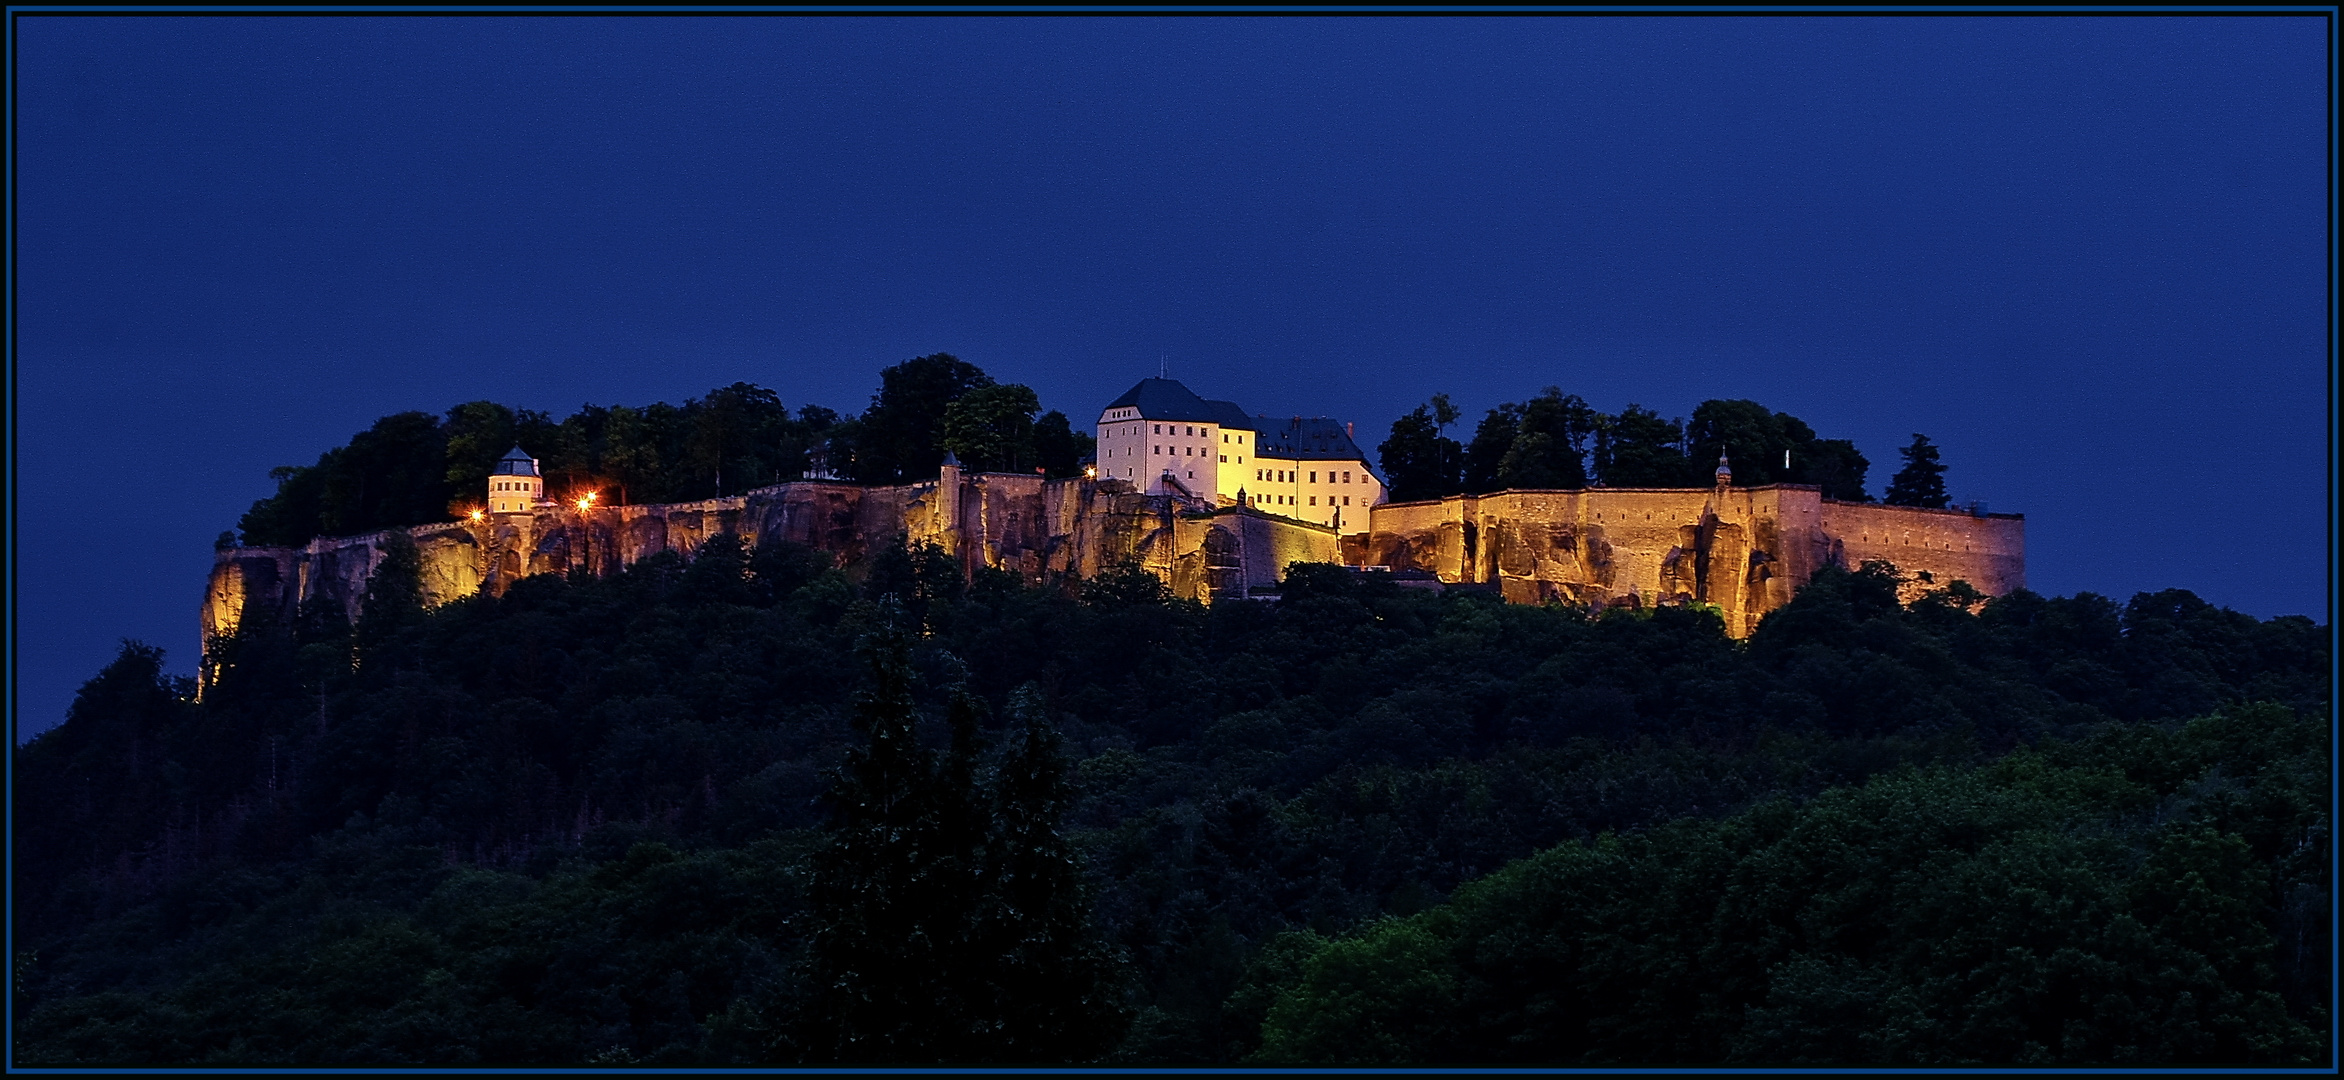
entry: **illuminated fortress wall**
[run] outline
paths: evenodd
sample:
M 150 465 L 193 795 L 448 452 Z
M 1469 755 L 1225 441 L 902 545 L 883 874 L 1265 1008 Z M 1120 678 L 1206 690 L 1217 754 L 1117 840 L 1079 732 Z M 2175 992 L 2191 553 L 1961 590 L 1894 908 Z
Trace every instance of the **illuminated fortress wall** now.
M 1343 537 L 1329 527 L 1250 509 L 1138 492 L 1121 481 L 1051 480 L 1024 474 L 969 474 L 949 466 L 937 482 L 884 488 L 816 481 L 790 483 L 705 502 L 576 509 L 552 508 L 403 530 L 419 550 L 426 601 L 438 604 L 484 590 L 498 594 L 524 576 L 586 568 L 601 575 L 667 550 L 688 557 L 708 538 L 729 531 L 750 544 L 775 536 L 830 553 L 842 563 L 863 559 L 879 544 L 929 542 L 957 556 L 965 573 L 990 566 L 1039 584 L 1131 562 L 1162 576 L 1176 596 L 1207 601 L 1260 594 L 1275 587 L 1292 561 L 1331 562 L 1429 572 L 1443 583 L 1493 588 L 1515 603 L 1561 602 L 1592 607 L 1714 604 L 1734 637 L 1746 636 L 1764 614 L 1783 606 L 1819 567 L 1886 559 L 1907 576 L 1904 599 L 1960 579 L 1991 596 L 2025 584 L 2022 517 L 1833 502 L 1806 486 L 1516 491 L 1372 507 L 1367 532 Z M 389 532 L 316 540 L 301 548 L 232 548 L 219 551 L 200 614 L 205 640 L 232 629 L 255 602 L 289 618 L 305 602 L 330 598 L 354 619 Z
M 1711 489 L 1594 489 L 1559 491 L 1512 491 L 1375 507 L 1365 536 L 1345 537 L 1346 562 L 1427 571 L 1446 583 L 1495 587 L 1511 602 L 1559 601 L 1593 608 L 1701 603 L 1717 606 L 1731 634 L 1742 638 L 1826 564 L 1854 568 L 1871 559 L 1886 559 L 1904 575 L 1903 600 L 1961 579 L 1989 596 L 2024 587 L 2023 517 L 1827 501 L 1810 485 L 1770 485 Z
M 965 573 L 987 567 L 1014 572 L 1033 585 L 1069 576 L 1090 577 L 1119 562 L 1132 561 L 1162 576 L 1179 596 L 1209 601 L 1276 584 L 1290 561 L 1337 561 L 1340 547 L 1333 529 L 1252 510 L 1140 493 L 1120 481 L 1048 480 L 1028 474 L 969 474 L 949 466 L 937 482 L 884 488 L 816 481 L 787 483 L 731 497 L 687 503 L 601 507 L 586 511 L 548 505 L 529 512 L 313 541 L 302 548 L 231 548 L 218 551 L 199 617 L 205 641 L 233 629 L 255 603 L 290 619 L 302 604 L 329 599 L 355 620 L 369 579 L 393 533 L 406 533 L 418 550 L 425 601 L 436 605 L 484 590 L 498 595 L 521 577 L 582 569 L 602 575 L 665 551 L 689 557 L 711 536 L 731 532 L 750 545 L 775 536 L 830 553 L 842 564 L 865 558 L 879 544 L 932 542 L 958 558 Z

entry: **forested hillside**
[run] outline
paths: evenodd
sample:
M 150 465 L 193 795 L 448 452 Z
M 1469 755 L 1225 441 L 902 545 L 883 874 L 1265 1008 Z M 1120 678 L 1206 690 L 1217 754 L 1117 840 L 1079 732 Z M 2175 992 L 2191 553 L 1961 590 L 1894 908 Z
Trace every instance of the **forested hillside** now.
M 1042 412 L 1034 390 L 998 382 L 974 365 L 940 352 L 883 369 L 882 385 L 863 414 L 848 417 L 816 404 L 790 410 L 774 390 L 739 382 L 677 405 L 661 402 L 639 407 L 588 405 L 560 421 L 545 413 L 481 400 L 458 405 L 440 417 L 422 411 L 388 415 L 307 466 L 282 466 L 271 472 L 277 491 L 255 503 L 220 544 L 297 546 L 318 535 L 340 536 L 450 520 L 483 503 L 485 481 L 498 459 L 516 445 L 539 459 L 549 496 L 560 502 L 589 490 L 603 494 L 603 505 L 704 500 L 803 477 L 814 467 L 843 479 L 881 485 L 933 478 L 947 450 L 973 469 L 1074 476 L 1093 441 L 1058 411 Z
M 840 568 L 810 550 L 718 539 L 689 563 L 663 554 L 607 579 L 543 577 L 424 611 L 408 559 L 387 559 L 355 628 L 329 610 L 281 626 L 251 619 L 216 651 L 214 685 L 166 679 L 158 652 L 135 643 L 85 687 L 65 723 L 16 751 L 14 908 L 17 1062 L 262 1064 L 901 1061 L 2072 1062 L 2304 1063 L 2325 1060 L 2328 901 L 2327 630 L 2301 617 L 2258 621 L 2172 590 L 2132 598 L 1941 595 L 1900 609 L 1892 567 L 1824 573 L 1742 644 L 1694 608 L 1603 614 L 1401 589 L 1331 566 L 1296 565 L 1276 602 L 1175 603 L 1143 572 L 1037 589 L 915 549 Z

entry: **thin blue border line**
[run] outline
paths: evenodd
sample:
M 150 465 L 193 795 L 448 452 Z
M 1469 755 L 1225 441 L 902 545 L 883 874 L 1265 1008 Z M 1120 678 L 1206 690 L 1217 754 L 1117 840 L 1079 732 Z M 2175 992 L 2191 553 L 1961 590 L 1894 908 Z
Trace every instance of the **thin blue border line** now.
M 2344 12 L 2340 5 L 2124 5 L 2120 6 L 1926 5 L 1831 6 L 1819 5 L 1744 6 L 1720 5 L 1541 5 L 1533 6 L 1325 5 L 1069 5 L 822 5 L 666 6 L 544 6 L 384 5 L 308 6 L 6 5 L 8 14 L 108 15 L 113 14 L 650 14 L 787 13 L 842 14 L 930 13 L 973 14 L 1504 14 L 1533 13 L 1644 14 L 2018 15 L 2247 14 L 2337 15 Z
M 13 904 L 14 894 L 14 769 L 20 721 L 17 688 L 17 613 L 18 549 L 16 531 L 18 516 L 16 441 L 17 437 L 18 375 L 16 288 L 18 276 L 15 170 L 17 158 L 15 96 L 15 19 L 8 19 L 4 42 L 11 72 L 0 97 L 5 103 L 6 144 L 4 154 L 6 210 L 10 243 L 5 274 L 5 321 L 8 400 L 5 418 L 9 483 L 5 497 L 8 516 L 4 530 L 8 575 L 6 586 L 8 617 L 4 666 L 7 695 L 5 714 L 11 746 L 7 807 L 0 812 L 8 822 L 6 845 L 0 851 L 8 875 L 5 898 L 6 929 L 2 932 L 11 987 L 11 1002 L 0 1025 L 7 1042 L 7 1062 L 14 1068 L 14 1041 L 16 957 Z
M 2325 1067 L 2236 1066 L 2110 1067 L 1926 1066 L 1891 1067 L 1621 1066 L 1306 1066 L 1017 1066 L 508 1066 L 322 1067 L 318 1066 L 226 1066 L 14 1067 L 10 1071 L 31 1074 L 150 1072 L 247 1075 L 275 1071 L 345 1075 L 404 1074 L 450 1070 L 500 1075 L 573 1074 L 583 1071 L 626 1074 L 788 1074 L 848 1072 L 905 1075 L 940 1074 L 1006 1074 L 1027 1075 L 1092 1074 L 1179 1075 L 1210 1072 L 1238 1072 L 1273 1075 L 1311 1075 L 1372 1073 L 1409 1074 L 1573 1075 L 1630 1073 L 1680 1075 L 1735 1074 L 1858 1075 L 1968 1074 L 2113 1075 L 2266 1075 L 2331 1074 Z
M 2327 271 L 2329 367 L 2327 376 L 2328 432 L 2327 534 L 2324 566 L 2328 574 L 2328 616 L 2331 671 L 2340 639 L 2335 621 L 2337 590 L 2336 494 L 2337 490 L 2337 321 L 2336 298 L 2338 188 L 2337 183 L 2336 97 L 2339 87 L 2337 68 L 2337 26 L 2332 16 L 2327 37 L 2329 77 L 2327 140 L 2329 188 L 2326 237 L 2329 262 Z M 2339 1021 L 2337 1013 L 2339 981 L 2337 929 L 2339 924 L 2335 891 L 2337 856 L 2331 826 L 2330 853 L 2330 978 L 2329 1017 L 2330 1070 L 2337 1068 Z M 2335 742 L 2340 726 L 2332 675 L 2329 694 L 2330 728 L 2330 822 L 2335 822 L 2339 805 L 2339 786 Z
M 805 12 L 814 13 L 953 12 L 996 13 L 1186 12 L 1431 13 L 1463 12 L 1714 13 L 1825 12 L 1835 14 L 1897 13 L 2252 14 L 2323 14 L 2330 17 L 2329 204 L 2329 501 L 2330 641 L 2332 658 L 2341 639 L 2335 621 L 2337 412 L 2336 407 L 2336 217 L 2339 205 L 2336 171 L 2335 107 L 2340 81 L 2335 67 L 2338 5 L 2282 5 L 2247 7 L 2072 7 L 1733 8 L 1710 6 L 1659 7 L 1413 8 L 1237 8 L 1217 7 L 1069 8 L 991 7 L 970 8 L 839 6 L 776 8 L 641 8 L 273 7 L 176 8 L 147 6 L 83 7 L 7 5 L 7 14 L 224 13 L 621 13 Z M 13 795 L 13 750 L 19 718 L 15 691 L 17 662 L 16 423 L 18 371 L 15 246 L 12 242 L 6 274 L 5 310 L 9 388 L 7 413 L 8 517 L 3 544 L 8 561 L 6 657 L 0 660 L 9 692 L 5 709 L 12 745 L 9 787 Z M 1108 1073 L 1129 1074 L 1183 1074 L 1213 1070 L 1197 1067 L 899 1067 L 846 1070 L 841 1067 L 620 1067 L 595 1070 L 623 1074 L 731 1073 L 786 1074 L 849 1071 L 884 1074 Z M 1712 1066 L 1617 1068 L 1529 1067 L 1386 1067 L 1372 1071 L 1391 1073 L 1568 1074 L 1623 1071 L 1658 1074 L 1774 1073 L 1979 1073 L 2011 1071 L 2000 1067 L 1841 1068 L 1741 1068 Z M 2325 1073 L 2337 1068 L 2339 970 L 2336 933 L 2339 922 L 2333 897 L 2337 855 L 2331 840 L 2330 1065 L 2326 1068 L 2046 1068 L 2027 1071 L 2058 1075 L 2238 1073 L 2247 1075 Z M 35 1074 L 149 1072 L 188 1074 L 248 1074 L 266 1067 L 19 1067 L 14 1063 L 13 1000 L 0 1029 L 6 1033 L 10 1071 Z M 6 107 L 6 193 L 11 240 L 17 235 L 15 79 L 0 92 Z M 4 811 L 10 826 L 3 853 L 10 880 L 4 936 L 13 991 L 16 949 L 13 933 L 13 798 Z M 2333 762 L 2339 714 L 2331 686 L 2331 822 L 2338 816 L 2340 783 Z M 389 1067 L 291 1067 L 303 1072 L 357 1075 L 416 1071 Z M 576 1072 L 575 1068 L 517 1066 L 465 1069 L 471 1072 L 520 1075 Z M 1253 1068 L 1245 1071 L 1283 1075 L 1349 1073 L 1355 1068 Z M 5 30 L 7 52 L 13 61 L 17 40 L 13 17 Z

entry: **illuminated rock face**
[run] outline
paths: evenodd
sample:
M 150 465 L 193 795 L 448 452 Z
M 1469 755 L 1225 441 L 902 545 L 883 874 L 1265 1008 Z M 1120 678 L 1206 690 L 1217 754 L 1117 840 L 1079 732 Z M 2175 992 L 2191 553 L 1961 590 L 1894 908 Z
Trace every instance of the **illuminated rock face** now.
M 1818 489 L 1798 484 L 1745 488 L 1515 491 L 1375 507 L 1366 536 L 1344 538 L 1345 562 L 1430 572 L 1446 583 L 1496 587 L 1510 601 L 1533 603 L 1553 600 L 1595 608 L 1700 603 L 1716 606 L 1733 636 L 1744 637 L 1826 564 L 1853 569 L 1875 558 L 1892 562 L 1904 577 L 1903 600 L 1961 579 L 1989 597 L 2024 587 L 2024 522 L 2020 516 L 1844 503 L 1822 499 Z
M 440 604 L 484 590 L 498 595 L 521 577 L 586 569 L 601 575 L 664 551 L 690 557 L 709 537 L 730 532 L 750 544 L 778 537 L 832 554 L 842 565 L 863 559 L 880 544 L 929 542 L 958 557 L 965 573 L 987 567 L 1014 572 L 1030 584 L 1088 576 L 1128 560 L 1163 577 L 1176 596 L 1207 601 L 1254 595 L 1275 586 L 1293 561 L 1428 571 L 1442 583 L 1493 587 L 1514 602 L 1560 601 L 1594 608 L 1699 603 L 1717 606 L 1731 634 L 1744 637 L 1823 566 L 1887 559 L 1906 575 L 1905 598 L 1962 579 L 1987 595 L 2002 595 L 2025 584 L 2022 518 L 1826 501 L 1810 486 L 1519 491 L 1372 507 L 1366 532 L 1345 536 L 1328 526 L 1177 495 L 1146 495 L 1121 480 L 1048 480 L 1026 474 L 968 474 L 948 465 L 938 481 L 890 488 L 817 481 L 790 483 L 703 502 L 592 508 L 552 507 L 403 530 L 417 546 L 426 601 Z M 218 552 L 200 615 L 206 641 L 229 630 L 257 603 L 290 618 L 304 601 L 332 599 L 354 620 L 389 533 L 315 540 L 303 548 L 230 548 Z
M 1210 601 L 1277 584 L 1290 561 L 1337 561 L 1339 542 L 1332 528 L 1174 496 L 1144 496 L 1120 481 L 1048 480 L 1030 474 L 967 474 L 949 465 L 936 483 L 870 488 L 839 482 L 795 482 L 702 502 L 579 509 L 540 503 L 535 511 L 403 529 L 418 549 L 425 600 L 436 605 L 484 590 L 498 595 L 521 577 L 585 569 L 601 575 L 667 550 L 688 558 L 711 536 L 731 532 L 750 545 L 777 537 L 830 553 L 843 565 L 866 557 L 876 545 L 931 542 L 958 557 L 965 573 L 987 567 L 1015 572 L 1032 585 L 1073 576 L 1088 577 L 1120 562 L 1134 561 L 1164 577 L 1178 596 Z M 218 551 L 200 615 L 205 641 L 231 630 L 256 603 L 290 618 L 304 602 L 331 599 L 354 619 L 391 531 L 319 540 L 300 548 L 234 548 Z

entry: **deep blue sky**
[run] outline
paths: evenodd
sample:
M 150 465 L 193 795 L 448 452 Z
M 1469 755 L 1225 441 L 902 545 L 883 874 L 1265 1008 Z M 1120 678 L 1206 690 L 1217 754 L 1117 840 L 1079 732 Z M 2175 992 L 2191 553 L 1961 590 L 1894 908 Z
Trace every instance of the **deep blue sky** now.
M 1085 422 L 1161 360 L 1195 390 L 1269 413 L 1335 414 L 1374 434 L 1435 391 L 1478 411 L 1555 384 L 1609 411 L 1634 401 L 1680 417 L 1703 399 L 1749 397 L 1860 445 L 1878 494 L 1913 431 L 1942 443 L 1953 496 L 2027 514 L 2030 585 L 2052 595 L 2181 587 L 2254 615 L 2327 614 L 2327 21 L 2303 17 L 1653 18 L 34 18 L 16 20 L 18 731 L 45 729 L 126 636 L 157 643 L 190 672 L 211 538 L 271 488 L 269 467 L 309 461 L 383 414 L 487 397 L 565 415 L 582 403 L 673 402 L 740 379 L 852 413 L 866 404 L 884 365 L 949 350 Z

